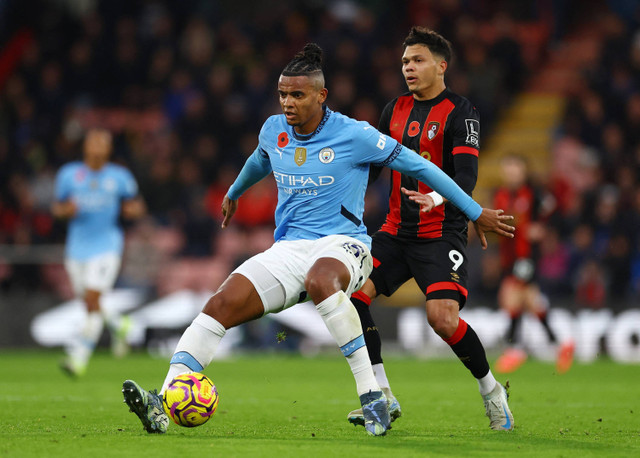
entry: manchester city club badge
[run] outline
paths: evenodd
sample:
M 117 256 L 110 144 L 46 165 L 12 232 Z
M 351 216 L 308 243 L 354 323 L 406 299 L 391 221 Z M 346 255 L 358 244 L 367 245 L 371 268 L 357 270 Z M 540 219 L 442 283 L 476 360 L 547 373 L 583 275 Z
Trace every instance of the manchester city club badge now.
M 327 147 L 320 149 L 319 155 L 319 159 L 321 163 L 327 164 L 333 161 L 335 156 L 335 154 L 334 150 L 328 147 Z

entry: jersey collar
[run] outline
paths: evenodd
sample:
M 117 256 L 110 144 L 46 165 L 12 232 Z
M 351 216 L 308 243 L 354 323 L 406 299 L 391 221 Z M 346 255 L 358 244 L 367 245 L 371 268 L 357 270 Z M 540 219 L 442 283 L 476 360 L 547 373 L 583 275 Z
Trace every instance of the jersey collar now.
M 326 105 L 323 105 L 324 114 L 322 119 L 315 131 L 307 135 L 303 135 L 296 133 L 295 128 L 291 126 L 291 130 L 294 137 L 295 138 L 300 141 L 306 141 L 310 139 L 321 131 L 326 123 L 329 117 L 332 112 Z
M 450 92 L 448 88 L 445 88 L 442 92 L 432 99 L 419 101 L 414 98 L 414 106 L 419 107 L 431 107 L 436 105 L 448 96 Z

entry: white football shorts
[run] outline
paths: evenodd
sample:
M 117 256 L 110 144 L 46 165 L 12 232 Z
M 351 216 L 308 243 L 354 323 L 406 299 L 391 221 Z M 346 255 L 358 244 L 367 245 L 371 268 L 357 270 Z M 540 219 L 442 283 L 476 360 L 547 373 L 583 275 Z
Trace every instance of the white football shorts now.
M 112 289 L 117 278 L 121 263 L 121 255 L 114 253 L 106 253 L 84 260 L 71 259 L 69 258 L 65 259 L 65 267 L 68 273 L 74 292 L 77 297 L 83 297 L 86 290 L 98 291 L 104 293 Z
M 307 299 L 304 283 L 308 271 L 319 258 L 327 257 L 339 260 L 348 268 L 351 274 L 351 279 L 345 294 L 349 296 L 362 287 L 372 270 L 373 266 L 372 256 L 367 246 L 359 240 L 343 235 L 333 235 L 314 240 L 279 241 L 270 248 L 246 261 L 233 272 L 243 275 L 251 281 L 261 298 L 265 309 L 265 314 L 279 312 Z

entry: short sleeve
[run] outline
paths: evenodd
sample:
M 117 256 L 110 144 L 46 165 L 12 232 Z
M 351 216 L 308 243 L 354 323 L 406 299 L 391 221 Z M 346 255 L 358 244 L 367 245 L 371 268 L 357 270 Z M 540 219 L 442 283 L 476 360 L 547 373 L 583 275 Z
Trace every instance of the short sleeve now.
M 65 201 L 69 199 L 71 194 L 71 169 L 67 166 L 65 166 L 59 170 L 56 176 L 55 183 L 55 199 L 58 201 Z
M 397 141 L 379 131 L 366 122 L 361 121 L 353 123 L 352 132 L 353 149 L 355 157 L 355 162 L 359 164 L 373 164 L 377 166 L 385 166 L 394 160 L 400 152 L 403 147 Z
M 378 128 L 379 131 L 387 135 L 391 135 L 390 129 L 390 125 L 393 111 L 394 103 L 389 103 L 384 108 L 379 121 Z
M 278 125 L 276 116 L 270 116 L 265 122 L 261 128 L 258 138 L 258 146 L 259 152 L 263 157 L 268 158 L 268 154 L 267 151 L 271 150 L 275 146 L 283 149 L 289 142 L 289 137 L 286 130 L 278 131 L 277 125 Z
M 480 118 L 476 109 L 469 101 L 465 100 L 465 102 L 458 107 L 457 112 L 453 118 L 451 127 L 452 131 L 453 149 L 452 154 L 467 153 L 477 156 L 480 148 Z
M 138 193 L 138 186 L 136 181 L 132 173 L 127 169 L 123 168 L 121 176 L 122 188 L 122 198 L 126 199 L 130 199 L 135 197 Z

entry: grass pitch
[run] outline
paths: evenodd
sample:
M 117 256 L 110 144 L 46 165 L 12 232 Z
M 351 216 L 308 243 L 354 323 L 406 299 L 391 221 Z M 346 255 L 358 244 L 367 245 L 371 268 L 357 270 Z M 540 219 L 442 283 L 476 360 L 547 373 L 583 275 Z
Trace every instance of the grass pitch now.
M 199 428 L 182 428 L 172 423 L 166 435 L 147 435 L 138 420 L 122 402 L 121 382 L 130 377 L 146 388 L 160 387 L 168 363 L 139 353 L 122 360 L 112 359 L 106 352 L 95 355 L 85 378 L 70 381 L 56 366 L 62 354 L 56 351 L 0 351 L 2 374 L 0 381 L 0 457 L 57 457 L 224 456 L 276 457 L 377 456 L 409 457 L 418 456 L 504 456 L 565 457 L 640 456 L 640 367 L 603 361 L 588 365 L 576 364 L 567 375 L 558 376 L 551 364 L 530 362 L 508 377 L 511 385 L 510 405 L 517 425 L 513 432 L 490 431 L 476 383 L 457 360 L 423 360 L 387 357 L 385 364 L 394 392 L 403 407 L 403 415 L 385 437 L 368 437 L 363 428 L 349 425 L 345 415 L 358 405 L 355 387 L 348 365 L 340 354 L 310 358 L 286 355 L 245 356 L 213 363 L 204 371 L 217 385 L 221 400 L 214 418 Z

